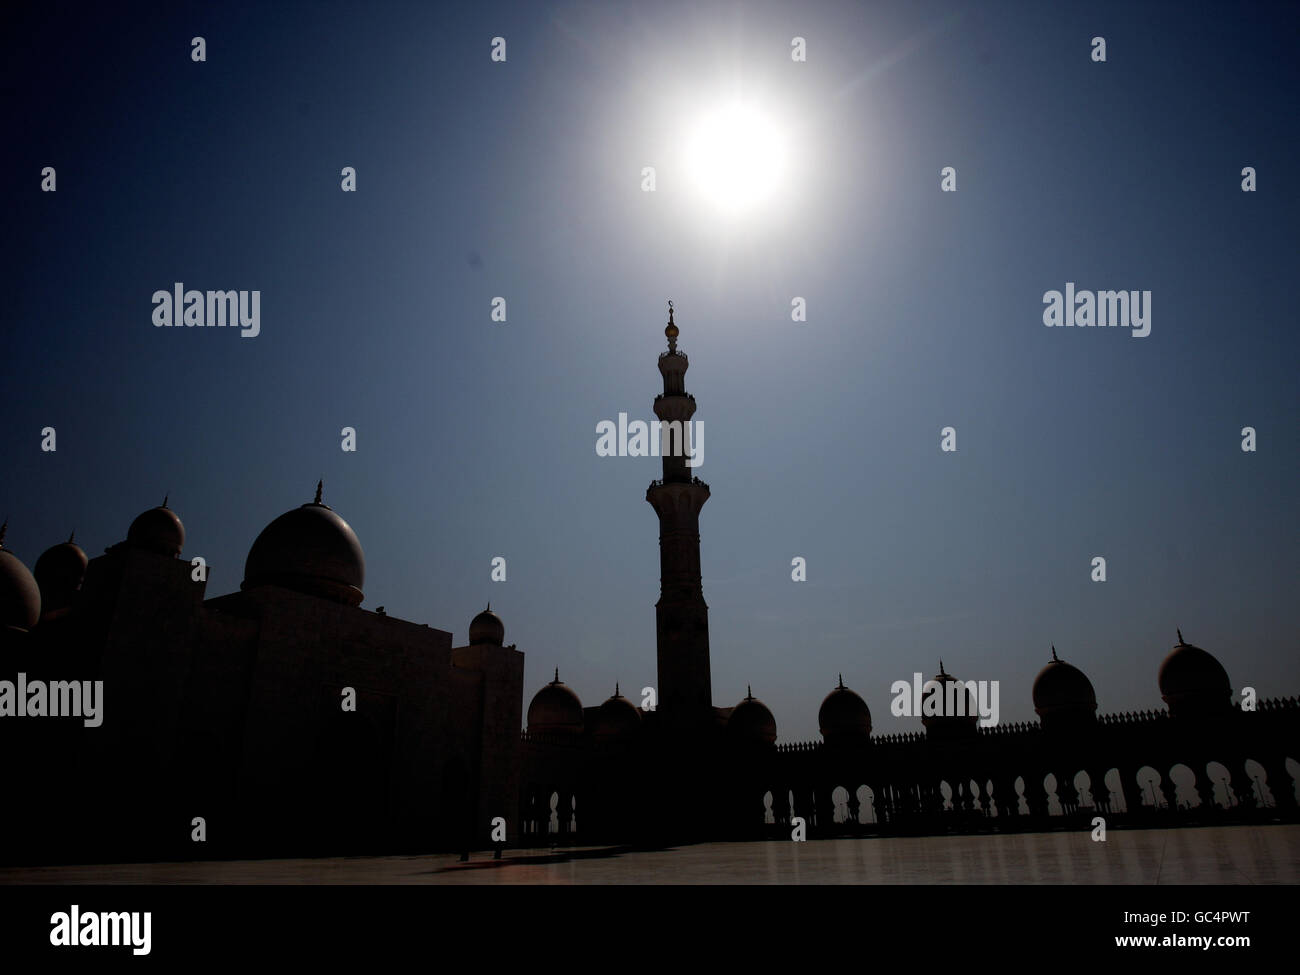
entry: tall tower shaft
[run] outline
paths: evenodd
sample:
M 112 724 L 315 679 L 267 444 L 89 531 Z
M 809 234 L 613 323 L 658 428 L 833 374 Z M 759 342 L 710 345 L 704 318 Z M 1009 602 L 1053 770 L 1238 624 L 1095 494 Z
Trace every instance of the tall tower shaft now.
M 668 718 L 687 721 L 702 720 L 710 716 L 712 704 L 707 608 L 702 591 L 700 553 L 699 512 L 711 494 L 708 485 L 694 476 L 686 462 L 690 443 L 687 431 L 696 409 L 695 398 L 685 391 L 684 377 L 689 365 L 687 356 L 676 348 L 677 331 L 671 301 L 667 328 L 668 351 L 659 355 L 658 368 L 663 378 L 664 392 L 654 398 L 654 412 L 661 422 L 663 478 L 650 484 L 645 497 L 654 508 L 660 523 L 661 594 L 656 606 L 657 636 L 658 708 Z

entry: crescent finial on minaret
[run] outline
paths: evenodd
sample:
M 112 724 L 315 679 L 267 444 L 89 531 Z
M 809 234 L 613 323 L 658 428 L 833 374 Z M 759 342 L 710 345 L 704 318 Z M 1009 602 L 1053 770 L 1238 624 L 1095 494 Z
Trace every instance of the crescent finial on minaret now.
M 669 299 L 669 319 L 665 330 L 665 334 L 668 339 L 669 352 L 676 352 L 676 340 L 679 334 L 679 330 L 675 323 L 673 302 Z

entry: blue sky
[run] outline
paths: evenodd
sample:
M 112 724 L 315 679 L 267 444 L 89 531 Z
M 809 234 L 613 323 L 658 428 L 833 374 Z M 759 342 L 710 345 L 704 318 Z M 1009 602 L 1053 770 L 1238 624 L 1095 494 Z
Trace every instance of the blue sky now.
M 49 4 L 12 13 L 3 87 L 8 198 L 0 401 L 6 545 L 28 564 L 71 530 L 93 558 L 166 493 L 188 528 L 187 553 L 210 561 L 209 595 L 237 590 L 251 541 L 275 515 L 310 499 L 317 479 L 367 551 L 366 607 L 450 630 L 461 643 L 470 619 L 489 599 L 526 658 L 527 696 L 559 670 L 587 703 L 654 683 L 657 520 L 643 496 L 657 459 L 597 457 L 595 424 L 623 413 L 650 419 L 667 299 L 673 298 L 706 440 L 702 551 L 716 704 L 734 704 L 749 683 L 776 713 L 781 741 L 814 739 L 817 707 L 841 671 L 886 733 L 920 726 L 889 715 L 889 685 L 918 671 L 1000 680 L 1003 721 L 1031 719 L 1030 686 L 1051 645 L 1092 677 L 1103 712 L 1160 706 L 1155 672 L 1178 627 L 1264 697 L 1298 693 L 1295 292 L 1298 8 L 1109 4 L 386 4 L 142 6 L 113 14 Z M 695 191 L 681 164 L 683 139 L 709 107 L 737 92 L 772 112 L 792 165 L 762 210 L 732 222 Z M 152 327 L 150 295 L 179 281 L 192 288 L 261 290 L 261 334 Z M 1043 327 L 1042 294 L 1066 285 L 1152 291 L 1152 333 Z M 958 192 L 939 192 L 942 167 L 957 168 Z M 939 429 L 957 428 L 958 451 L 941 453 Z M 341 167 L 356 167 L 358 192 L 340 192 Z M 57 168 L 57 193 L 39 192 L 43 166 Z M 1240 191 L 1242 166 L 1258 170 L 1258 192 Z M 507 558 L 507 582 L 489 581 L 492 557 Z M 790 321 L 792 297 L 807 299 L 808 323 Z M 343 426 L 358 430 L 357 453 L 339 450 Z M 808 582 L 790 581 L 792 557 L 807 558 Z M 1092 36 L 1107 38 L 1107 62 L 1089 59 Z M 790 60 L 791 37 L 807 38 L 807 62 Z M 1089 580 L 1093 556 L 1107 558 L 1107 582 Z M 1245 425 L 1258 429 L 1258 452 L 1239 449 Z M 57 452 L 40 451 L 42 427 L 57 428 Z M 489 320 L 493 297 L 507 298 L 507 322 Z M 193 35 L 206 38 L 207 62 L 190 61 Z M 507 61 L 489 59 L 492 37 L 507 39 Z M 656 191 L 641 191 L 642 167 L 656 166 Z

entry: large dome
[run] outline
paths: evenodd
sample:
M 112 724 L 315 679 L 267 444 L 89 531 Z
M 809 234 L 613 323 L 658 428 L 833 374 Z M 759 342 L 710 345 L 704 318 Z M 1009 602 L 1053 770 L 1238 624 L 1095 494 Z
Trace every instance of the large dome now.
M 872 728 L 870 711 L 865 701 L 856 693 L 844 686 L 841 676 L 838 686 L 827 695 L 820 708 L 818 717 L 820 733 L 827 742 L 858 739 L 864 739 L 870 736 Z
M 132 547 L 171 557 L 177 557 L 182 553 L 185 537 L 185 531 L 181 520 L 167 505 L 167 497 L 161 506 L 147 510 L 138 516 L 132 523 L 128 531 L 127 543 Z
M 469 626 L 468 637 L 470 645 L 488 644 L 502 647 L 504 640 L 504 624 L 498 615 L 491 611 L 489 603 L 486 609 L 475 616 Z
M 747 688 L 747 697 L 734 707 L 727 721 L 727 733 L 739 741 L 769 745 L 774 744 L 777 736 L 777 727 L 773 714 L 764 703 L 752 696 L 752 689 Z
M 641 719 L 640 713 L 634 704 L 620 694 L 618 685 L 616 684 L 615 694 L 601 704 L 597 711 L 594 729 L 595 736 L 599 739 L 621 739 L 635 732 L 639 727 Z
M 528 710 L 527 723 L 529 732 L 554 733 L 577 733 L 583 730 L 583 710 L 580 700 L 574 691 L 558 679 L 558 668 L 554 680 L 542 688 L 533 698 Z
M 40 591 L 34 578 L 24 564 L 2 546 L 7 522 L 0 526 L 0 627 L 29 631 L 40 619 L 41 603 Z
M 248 590 L 263 585 L 275 585 L 354 606 L 362 601 L 365 569 L 364 556 L 360 543 L 348 523 L 321 501 L 321 485 L 318 484 L 316 500 L 284 514 L 272 521 L 255 540 L 247 558 L 242 589 Z
M 71 605 L 75 593 L 80 589 L 88 563 L 87 555 L 70 537 L 67 542 L 58 544 L 46 550 L 37 560 L 33 574 L 40 589 L 43 616 Z
M 1158 673 L 1158 682 L 1162 697 L 1173 716 L 1199 715 L 1225 711 L 1231 707 L 1232 687 L 1225 669 L 1213 655 L 1202 649 L 1184 642 L 1179 630 L 1178 643 L 1163 660 Z

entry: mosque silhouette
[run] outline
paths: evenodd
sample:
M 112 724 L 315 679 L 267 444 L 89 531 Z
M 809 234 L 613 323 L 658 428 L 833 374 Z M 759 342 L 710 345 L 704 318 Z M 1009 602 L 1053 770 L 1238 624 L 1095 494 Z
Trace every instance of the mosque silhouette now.
M 10 790 L 0 812 L 4 863 L 403 853 L 558 844 L 658 844 L 709 840 L 840 836 L 1087 828 L 1098 815 L 1110 826 L 1296 821 L 1298 699 L 1262 699 L 1246 710 L 1214 655 L 1179 638 L 1158 668 L 1162 710 L 1100 716 L 1093 686 L 1083 671 L 1053 654 L 1031 687 L 1037 722 L 980 728 L 969 693 L 941 666 L 931 688 L 937 699 L 916 733 L 875 736 L 867 703 L 840 679 L 819 707 L 820 742 L 778 743 L 775 715 L 750 692 L 733 707 L 713 705 L 708 620 L 701 579 L 699 514 L 711 493 L 678 452 L 666 452 L 662 475 L 645 493 L 660 523 L 661 592 L 656 607 L 658 699 L 644 711 L 618 691 L 597 707 L 586 707 L 558 675 L 534 694 L 522 726 L 524 658 L 490 607 L 472 618 L 465 646 L 453 647 L 452 633 L 361 608 L 366 561 L 355 533 L 322 495 L 272 520 L 251 546 L 239 592 L 205 599 L 206 577 L 182 556 L 186 529 L 167 501 L 135 518 L 124 540 L 91 561 L 72 538 L 43 552 L 31 573 L 0 541 L 0 742 Z M 670 308 L 655 414 L 664 423 L 691 421 L 697 407 L 683 380 L 689 364 Z M 57 691 L 67 707 L 73 681 L 103 681 L 101 724 L 49 715 Z M 46 687 L 45 713 L 24 699 Z

